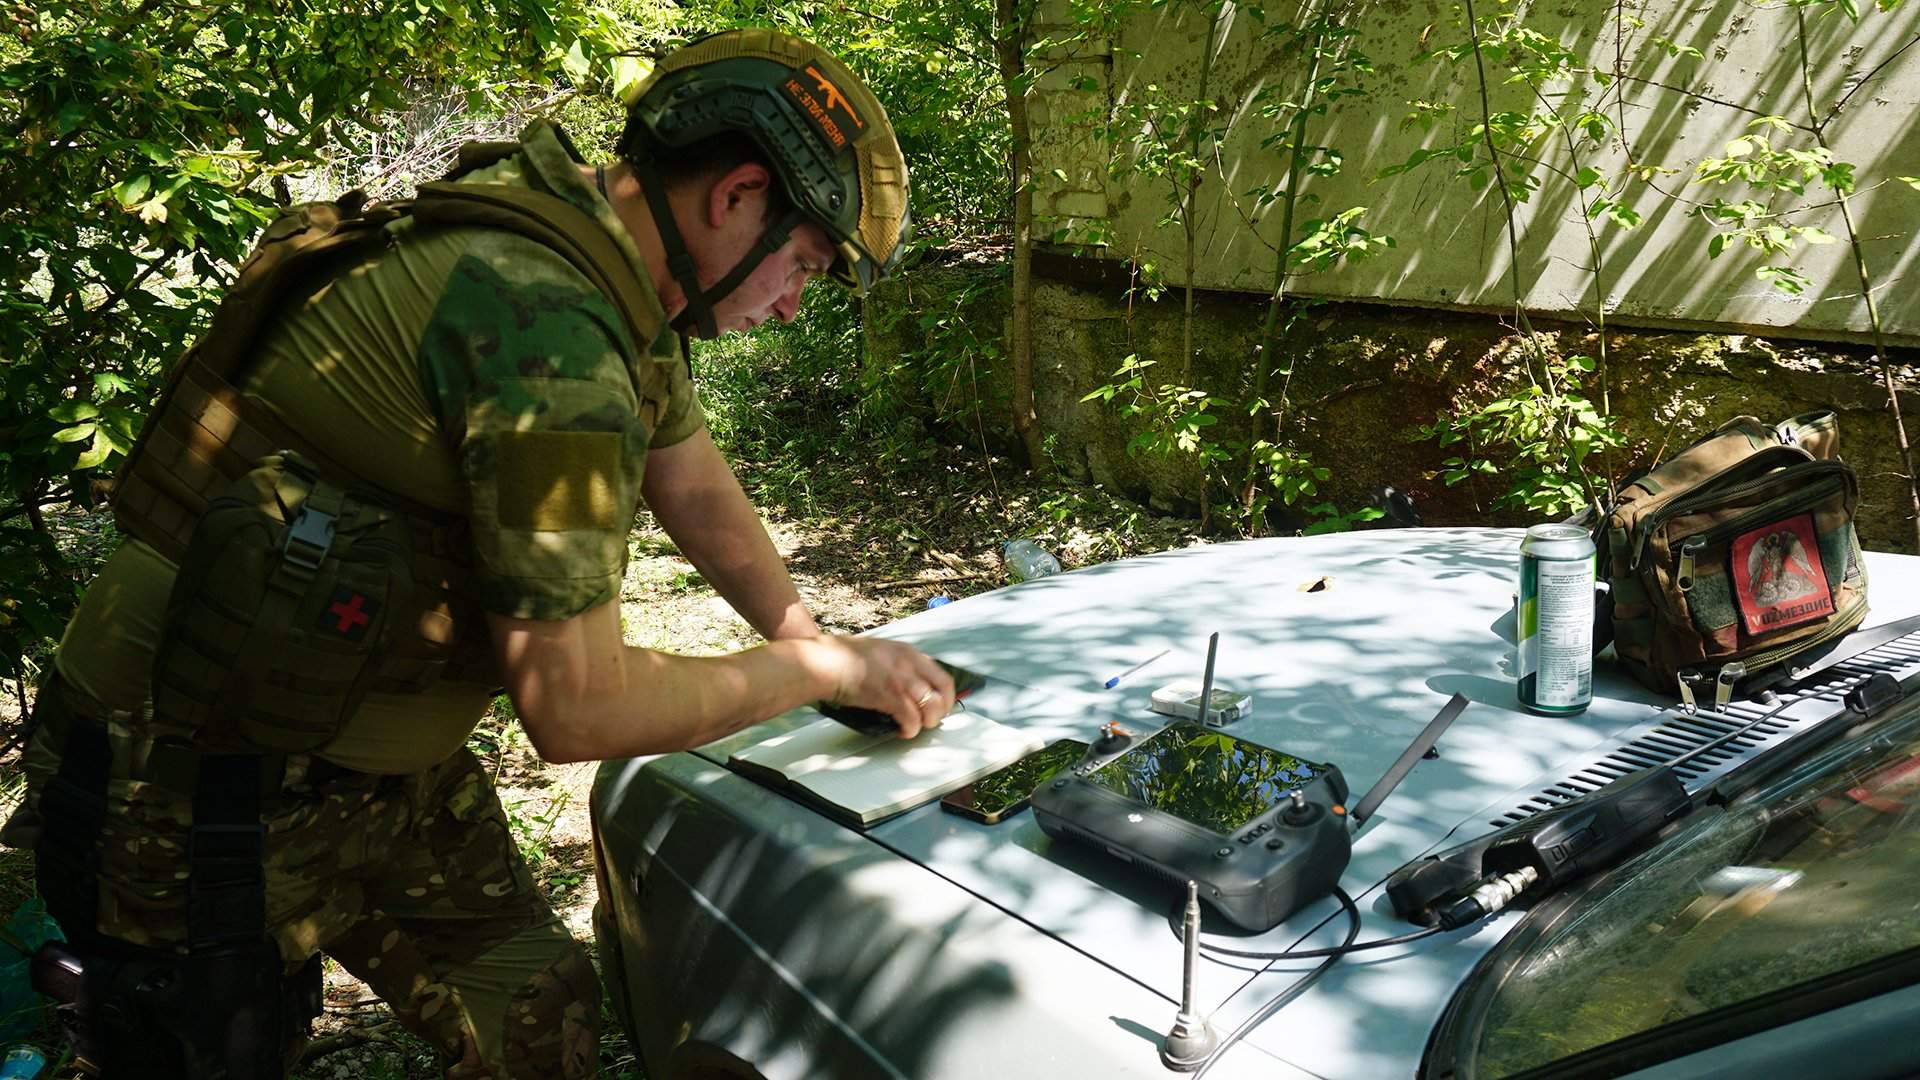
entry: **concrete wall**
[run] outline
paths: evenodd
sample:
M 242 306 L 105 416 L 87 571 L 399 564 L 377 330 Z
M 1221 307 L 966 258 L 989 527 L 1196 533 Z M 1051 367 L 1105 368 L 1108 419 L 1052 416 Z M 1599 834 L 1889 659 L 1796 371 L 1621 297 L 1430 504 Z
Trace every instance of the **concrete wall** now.
M 1486 316 L 1334 302 L 1311 312 L 1282 347 L 1295 372 L 1289 395 L 1295 406 L 1284 440 L 1332 471 L 1320 494 L 1345 511 L 1367 505 L 1374 486 L 1385 483 L 1414 493 L 1426 524 L 1532 524 L 1526 512 L 1492 509 L 1505 481 L 1490 476 L 1451 487 L 1438 480 L 1441 461 L 1459 450 L 1418 439 L 1417 428 L 1459 404 L 1483 401 L 1509 390 L 1518 376 L 1514 334 Z M 1735 415 L 1752 414 L 1771 421 L 1816 408 L 1834 408 L 1841 417 L 1841 452 L 1861 476 L 1860 531 L 1869 547 L 1911 551 L 1906 492 L 1885 397 L 1861 349 L 1740 335 L 1618 330 L 1610 334 L 1612 407 L 1629 447 L 1607 464 L 1616 477 L 1671 452 Z M 1178 351 L 1183 321 L 1179 296 L 1132 302 L 1113 288 L 1038 279 L 1034 293 L 1036 408 L 1055 461 L 1064 471 L 1161 509 L 1195 515 L 1200 483 L 1194 462 L 1128 452 L 1140 426 L 1111 407 L 1080 399 L 1109 381 L 1123 356 Z M 928 411 L 948 418 L 981 408 L 983 430 L 1007 448 L 1012 442 L 1006 362 L 1010 302 L 1002 269 L 919 270 L 876 291 L 866 321 L 870 355 L 905 359 L 896 388 L 921 395 Z M 1197 310 L 1197 383 L 1233 395 L 1260 332 L 1264 302 L 1228 293 L 1202 293 Z M 1596 335 L 1581 325 L 1541 323 L 1560 352 L 1593 354 Z M 968 340 L 920 323 L 929 314 L 972 329 Z M 950 435 L 971 445 L 979 435 L 969 416 Z M 1920 416 L 1920 393 L 1902 393 L 1907 417 Z
M 1735 1 L 1624 0 L 1623 5 L 1522 3 L 1527 24 L 1559 40 L 1593 69 L 1551 89 L 1563 114 L 1599 107 L 1618 127 L 1597 147 L 1550 138 L 1527 150 L 1567 175 L 1591 167 L 1643 221 L 1634 229 L 1602 225 L 1599 290 L 1581 212 L 1598 191 L 1536 167 L 1542 185 L 1520 209 L 1524 232 L 1518 253 L 1525 308 L 1584 322 L 1604 306 L 1609 320 L 1639 325 L 1760 330 L 1812 339 L 1861 340 L 1868 324 L 1850 248 L 1841 242 L 1767 258 L 1744 247 L 1708 258 L 1709 227 L 1687 211 L 1712 197 L 1770 199 L 1743 186 L 1691 182 L 1699 160 L 1720 154 L 1761 113 L 1806 122 L 1795 18 L 1805 13 L 1814 62 L 1813 97 L 1823 113 L 1844 97 L 1847 105 L 1826 131 L 1840 161 L 1853 163 L 1860 190 L 1851 203 L 1884 322 L 1902 344 L 1920 343 L 1920 292 L 1909 279 L 1920 251 L 1911 236 L 1920 194 L 1897 176 L 1920 174 L 1920 49 L 1905 48 L 1920 31 L 1920 5 L 1906 4 L 1887 14 L 1864 2 L 1857 25 L 1831 3 L 1804 8 Z M 1494 188 L 1473 189 L 1444 161 L 1377 183 L 1375 176 L 1420 148 L 1457 141 L 1481 118 L 1479 91 L 1470 63 L 1419 62 L 1420 52 L 1466 40 L 1457 4 L 1431 0 L 1355 0 L 1344 17 L 1375 66 L 1364 96 L 1340 100 L 1309 138 L 1344 152 L 1344 169 L 1301 187 L 1321 200 L 1310 215 L 1363 205 L 1368 229 L 1395 237 L 1399 247 L 1371 261 L 1296 280 L 1303 294 L 1488 311 L 1512 311 L 1505 215 Z M 1055 49 L 1032 98 L 1038 236 L 1104 234 L 1105 244 L 1064 246 L 1088 258 L 1151 260 L 1171 283 L 1183 282 L 1181 229 L 1158 224 L 1169 207 L 1166 184 L 1148 177 L 1111 178 L 1128 145 L 1096 139 L 1097 120 L 1128 101 L 1197 98 L 1207 29 L 1204 4 L 1176 2 L 1140 6 L 1110 35 Z M 1244 192 L 1284 179 L 1282 156 L 1259 146 L 1275 129 L 1251 104 L 1263 87 L 1295 87 L 1304 71 L 1241 5 L 1228 4 L 1219 23 L 1207 94 L 1221 104 L 1223 175 L 1209 175 L 1200 190 L 1198 286 L 1263 294 L 1271 289 L 1280 214 L 1248 205 Z M 1816 183 L 1801 194 L 1774 192 L 1772 210 L 1806 209 L 1781 220 L 1848 235 L 1831 192 Z M 1755 278 L 1754 270 L 1770 262 L 1793 265 L 1814 287 L 1795 298 Z M 1457 108 L 1431 132 L 1400 126 L 1411 100 L 1441 101 Z M 1075 29 L 1063 0 L 1041 0 L 1036 37 L 1059 37 Z M 1526 86 L 1495 85 L 1492 109 L 1540 110 Z M 1646 181 L 1624 179 L 1629 145 L 1636 161 L 1664 170 Z M 1808 132 L 1769 133 L 1777 146 L 1813 147 Z M 1701 58 L 1669 55 L 1653 38 L 1700 50 Z M 1299 16 L 1277 1 L 1267 22 Z

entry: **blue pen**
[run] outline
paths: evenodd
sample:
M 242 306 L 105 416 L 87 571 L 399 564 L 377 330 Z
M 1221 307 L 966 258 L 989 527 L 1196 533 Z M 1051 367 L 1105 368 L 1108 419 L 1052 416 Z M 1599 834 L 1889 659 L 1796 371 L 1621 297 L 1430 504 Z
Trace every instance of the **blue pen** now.
M 1119 674 L 1105 681 L 1102 688 L 1113 689 L 1121 680 L 1134 674 L 1166 655 L 1172 650 L 1165 649 L 1151 657 L 1133 666 Z

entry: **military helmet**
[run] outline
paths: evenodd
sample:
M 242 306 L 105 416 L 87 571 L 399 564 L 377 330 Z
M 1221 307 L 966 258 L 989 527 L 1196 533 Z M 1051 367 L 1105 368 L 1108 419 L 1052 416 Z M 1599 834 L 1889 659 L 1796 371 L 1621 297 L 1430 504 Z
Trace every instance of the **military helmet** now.
M 666 56 L 631 95 L 621 157 L 670 160 L 671 151 L 729 131 L 750 135 L 764 151 L 797 211 L 826 230 L 838 252 L 832 275 L 862 293 L 897 266 L 909 232 L 907 170 L 885 109 L 861 80 L 833 55 L 806 41 L 768 28 L 729 30 L 698 39 Z

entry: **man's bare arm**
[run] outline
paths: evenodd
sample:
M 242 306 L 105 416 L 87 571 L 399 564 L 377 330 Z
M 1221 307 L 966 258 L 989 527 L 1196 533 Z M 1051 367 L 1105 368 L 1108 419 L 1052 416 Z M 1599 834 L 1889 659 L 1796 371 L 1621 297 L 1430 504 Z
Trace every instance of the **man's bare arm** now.
M 819 630 L 800 598 L 782 560 L 732 470 L 703 427 L 679 443 L 649 453 L 642 491 L 645 501 L 679 549 L 721 596 L 769 641 L 819 635 Z
M 903 736 L 910 737 L 944 717 L 954 704 L 952 679 L 936 663 L 908 645 L 879 639 L 827 636 L 782 640 L 723 657 L 681 657 L 625 645 L 620 634 L 618 601 L 610 601 L 564 621 L 487 617 L 510 697 L 536 751 L 549 762 L 567 762 L 688 750 L 807 702 L 825 699 L 877 709 L 893 716 Z

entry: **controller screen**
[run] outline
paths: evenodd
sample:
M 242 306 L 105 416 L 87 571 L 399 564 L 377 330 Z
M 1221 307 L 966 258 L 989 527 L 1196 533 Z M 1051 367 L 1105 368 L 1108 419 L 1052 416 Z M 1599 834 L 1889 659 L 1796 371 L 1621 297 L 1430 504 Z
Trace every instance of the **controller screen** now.
M 1091 773 L 1087 780 L 1120 795 L 1219 834 L 1230 834 L 1284 799 L 1288 792 L 1320 776 L 1323 769 L 1310 762 L 1193 723 L 1173 725 Z

